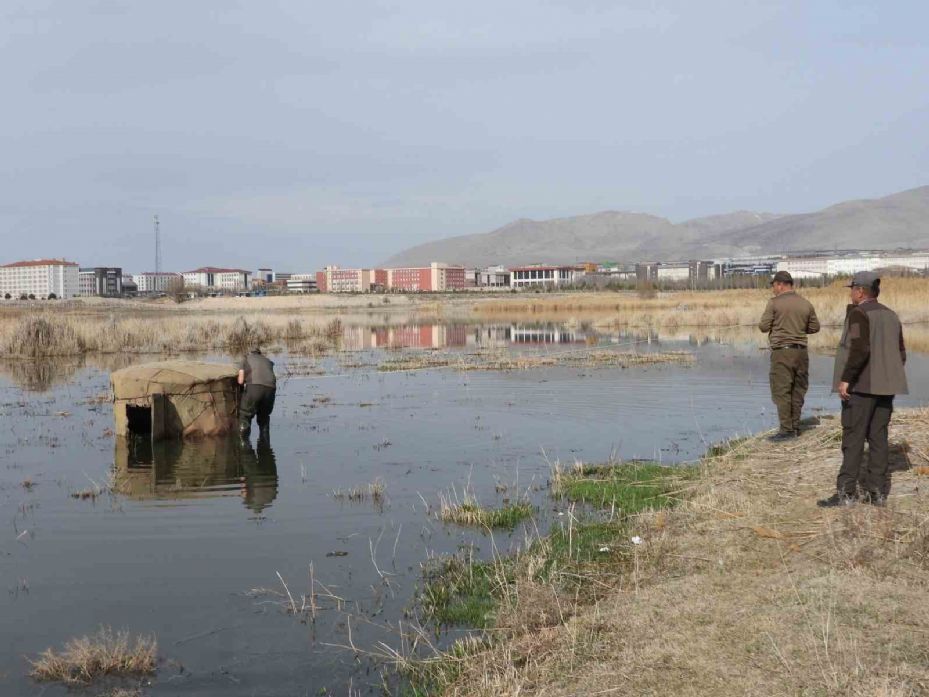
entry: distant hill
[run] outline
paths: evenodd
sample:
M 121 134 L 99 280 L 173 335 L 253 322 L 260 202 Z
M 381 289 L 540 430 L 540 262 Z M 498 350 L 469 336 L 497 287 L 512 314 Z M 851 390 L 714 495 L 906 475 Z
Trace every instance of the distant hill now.
M 475 266 L 495 264 L 552 263 L 588 260 L 598 261 L 677 260 L 843 248 L 929 248 L 929 185 L 878 199 L 844 202 L 813 213 L 786 215 L 741 211 L 695 219 L 675 224 L 665 218 L 639 213 L 610 211 L 580 216 L 539 221 L 520 219 L 491 232 L 454 237 L 422 244 L 400 252 L 384 262 L 385 266 L 418 265 L 438 261 Z

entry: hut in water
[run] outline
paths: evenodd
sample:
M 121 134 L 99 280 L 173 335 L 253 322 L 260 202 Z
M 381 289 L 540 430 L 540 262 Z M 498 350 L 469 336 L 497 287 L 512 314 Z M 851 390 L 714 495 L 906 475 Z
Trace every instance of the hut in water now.
M 150 435 L 153 441 L 177 438 L 220 435 L 232 431 L 236 426 L 238 402 L 237 370 L 234 366 L 179 360 L 138 365 L 116 371 L 110 376 L 114 399 L 115 435 L 124 437 L 135 434 Z

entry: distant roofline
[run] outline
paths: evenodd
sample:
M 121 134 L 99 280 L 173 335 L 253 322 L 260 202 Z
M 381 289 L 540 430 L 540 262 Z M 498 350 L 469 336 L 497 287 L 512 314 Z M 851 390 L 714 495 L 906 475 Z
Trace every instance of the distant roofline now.
M 183 274 L 194 273 L 244 273 L 251 274 L 252 272 L 247 270 L 231 268 L 209 267 L 202 267 L 189 271 L 182 272 Z
M 585 267 L 572 264 L 565 264 L 563 265 L 534 265 L 510 267 L 507 270 L 511 272 L 518 271 L 541 270 L 559 270 L 563 269 L 578 270 L 583 270 Z
M 35 266 L 69 266 L 80 267 L 76 262 L 72 262 L 61 259 L 37 259 L 35 260 L 26 260 L 9 263 L 2 266 L 2 268 L 30 267 Z

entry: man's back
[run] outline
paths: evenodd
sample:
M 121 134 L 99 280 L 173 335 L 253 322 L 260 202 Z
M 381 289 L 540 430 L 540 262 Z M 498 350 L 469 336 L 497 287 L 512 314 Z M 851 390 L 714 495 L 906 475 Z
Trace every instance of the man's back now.
M 253 351 L 245 356 L 239 368 L 245 372 L 245 384 L 261 385 L 272 388 L 276 388 L 276 379 L 273 367 L 275 363 L 259 352 Z
M 759 329 L 763 332 L 769 333 L 769 343 L 772 348 L 777 348 L 793 345 L 807 346 L 807 334 L 816 334 L 820 329 L 820 324 L 812 304 L 807 300 L 793 291 L 788 291 L 770 299 L 759 324 Z

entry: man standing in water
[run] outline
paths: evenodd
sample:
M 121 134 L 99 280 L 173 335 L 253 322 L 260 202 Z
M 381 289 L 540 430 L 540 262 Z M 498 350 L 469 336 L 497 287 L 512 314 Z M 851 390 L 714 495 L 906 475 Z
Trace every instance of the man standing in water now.
M 811 303 L 795 293 L 793 277 L 787 271 L 778 271 L 774 276 L 771 284 L 774 295 L 768 302 L 759 324 L 760 331 L 768 334 L 771 353 L 770 384 L 772 399 L 777 408 L 780 428 L 778 433 L 769 438 L 773 441 L 784 441 L 799 435 L 802 408 L 809 383 L 809 360 L 807 348 L 807 335 L 814 334 L 820 330 L 820 324 Z
M 274 405 L 276 390 L 276 379 L 273 367 L 273 362 L 263 355 L 257 346 L 249 351 L 239 364 L 238 383 L 244 387 L 239 406 L 239 426 L 240 434 L 244 439 L 250 436 L 252 418 L 257 416 L 260 437 L 267 438 L 269 434 L 270 418 Z
M 851 303 L 848 307 L 840 345 L 836 356 L 833 389 L 841 398 L 842 447 L 843 461 L 837 478 L 836 491 L 831 497 L 816 502 L 820 507 L 833 507 L 851 504 L 858 498 L 867 503 L 883 506 L 890 487 L 888 473 L 889 455 L 888 430 L 893 410 L 894 396 L 908 392 L 905 371 L 906 354 L 901 322 L 896 313 L 877 301 L 880 291 L 880 277 L 872 272 L 855 273 L 850 286 Z M 865 440 L 869 447 L 867 468 L 862 467 Z

